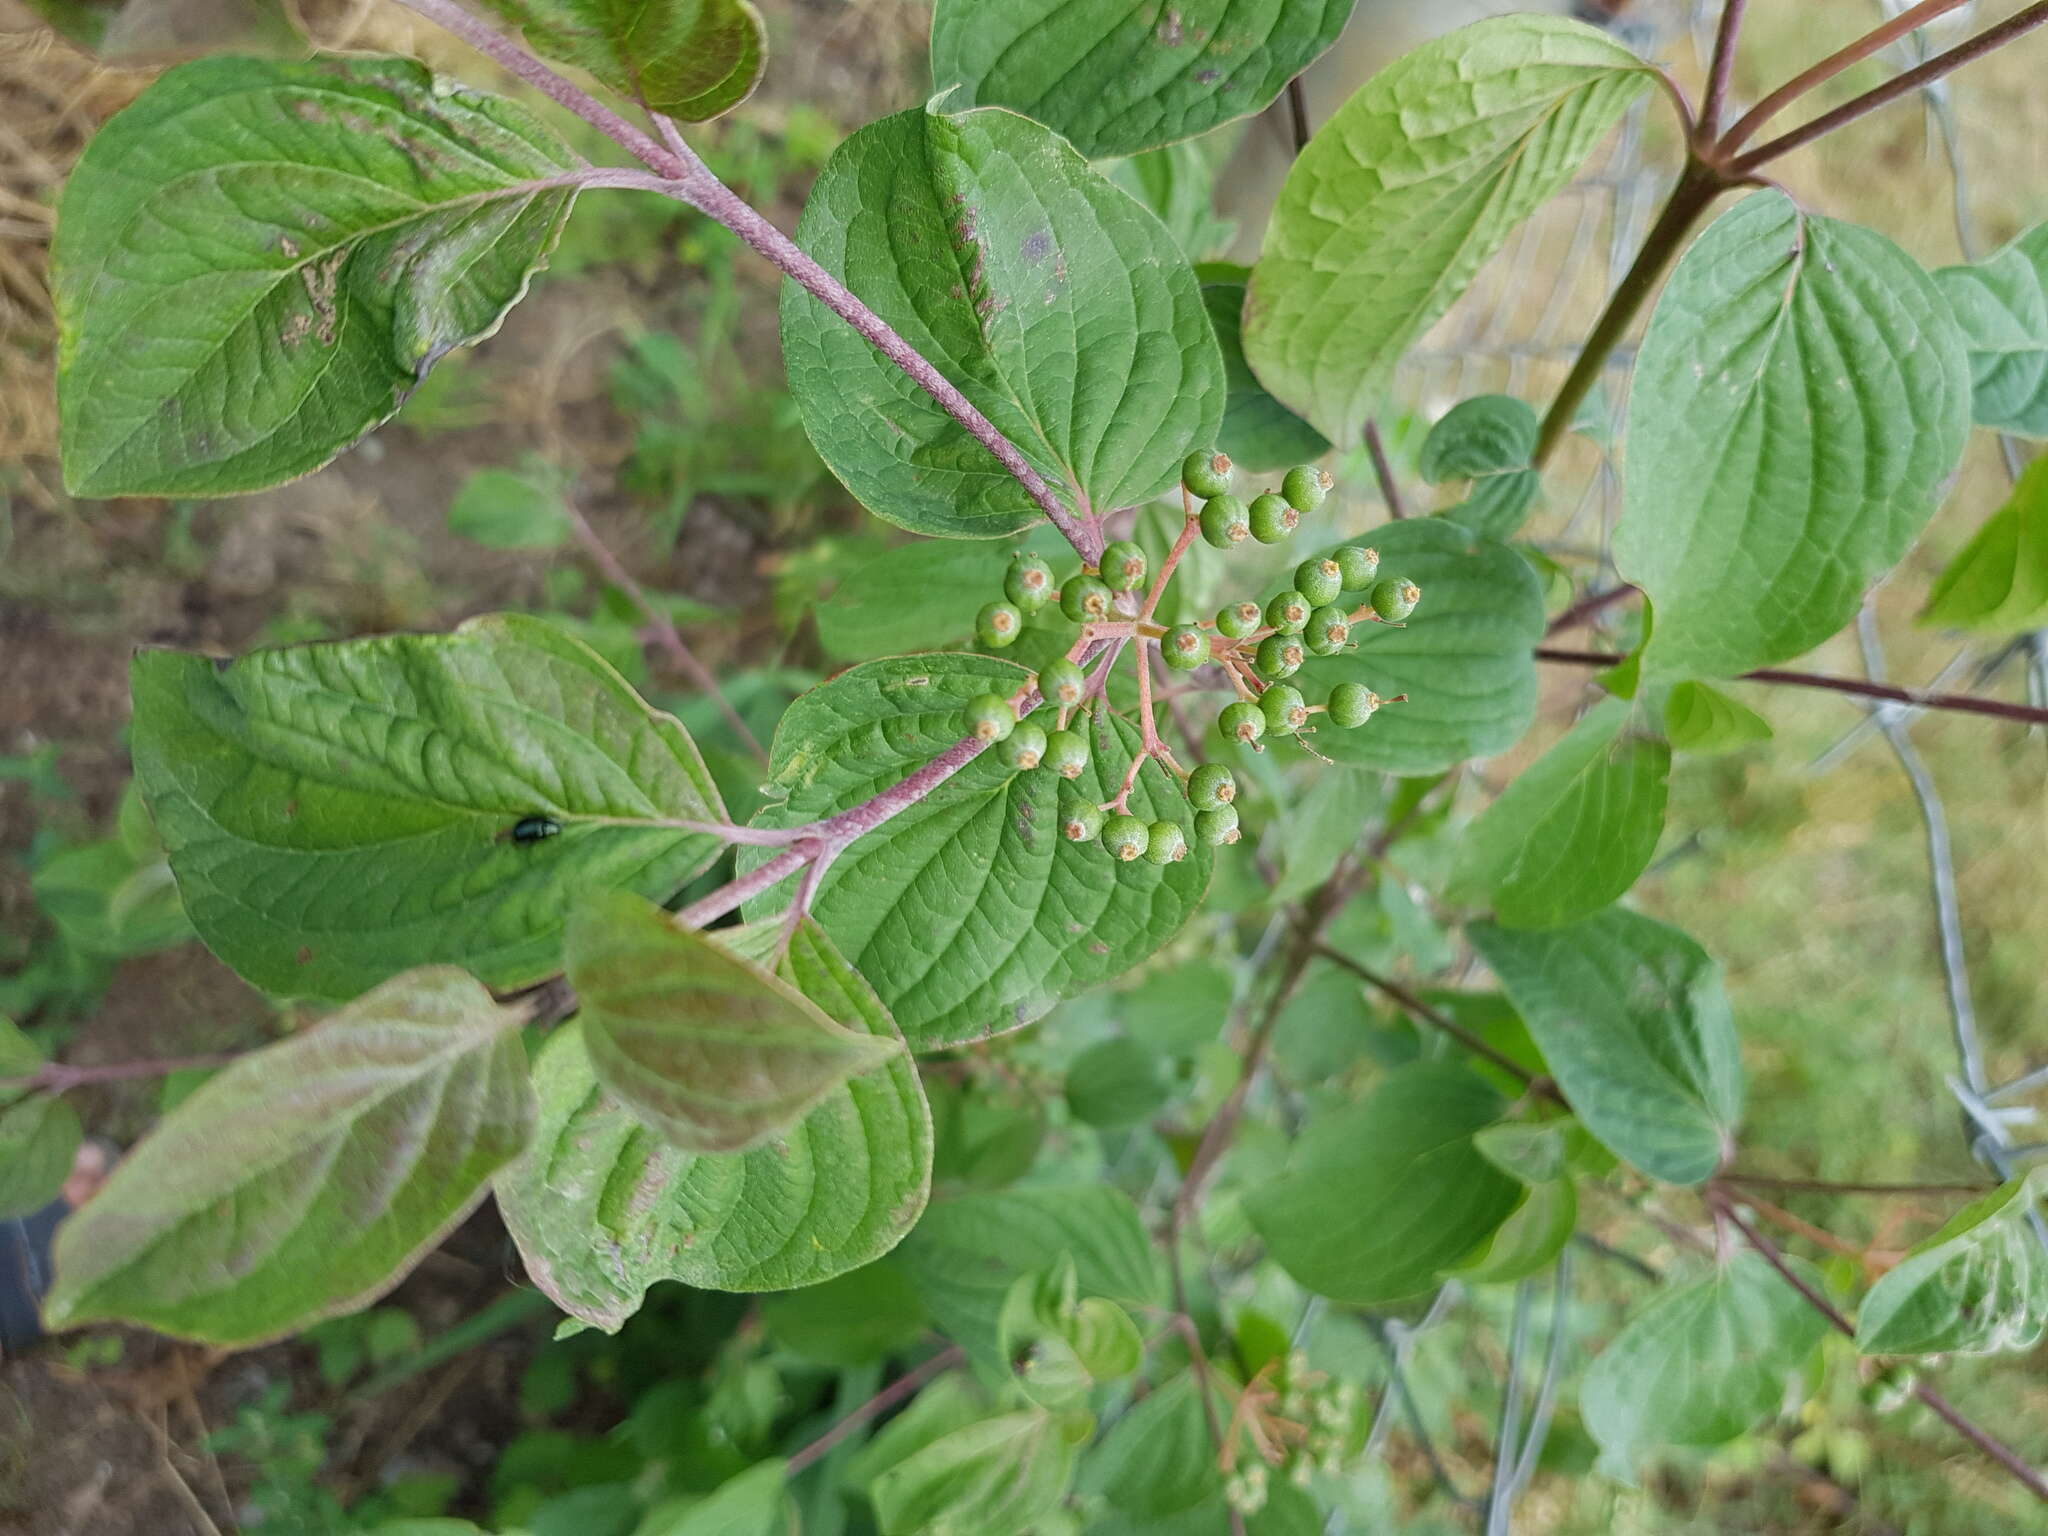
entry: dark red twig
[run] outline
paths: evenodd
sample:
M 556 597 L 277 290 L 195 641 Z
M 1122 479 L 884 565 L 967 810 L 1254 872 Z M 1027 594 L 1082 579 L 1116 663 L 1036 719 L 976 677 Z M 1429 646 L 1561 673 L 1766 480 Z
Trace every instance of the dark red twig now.
M 965 1352 L 956 1344 L 933 1356 L 894 1381 L 848 1413 L 817 1438 L 791 1455 L 786 1464 L 786 1474 L 793 1477 L 820 1459 L 858 1427 L 907 1399 L 932 1380 L 965 1362 Z
M 2039 1500 L 2048 1504 L 2048 1479 L 2005 1444 L 1969 1419 L 1923 1380 L 1915 1380 L 1910 1393 L 1985 1454 L 1997 1462 Z M 1710 1189 L 1707 1199 L 1718 1216 L 1726 1220 L 1767 1263 L 1838 1332 L 1853 1339 L 1854 1325 L 1790 1266 L 1781 1251 L 1735 1210 L 1725 1194 Z
M 1757 669 L 1740 675 L 1739 680 L 1812 688 L 1905 704 L 1920 708 L 1974 714 L 2032 725 L 2048 725 L 2048 709 L 1964 694 L 1916 690 L 1835 675 L 1776 669 Z M 1539 660 L 1560 664 L 1608 668 L 1626 659 L 1614 653 L 1538 647 L 1534 653 Z

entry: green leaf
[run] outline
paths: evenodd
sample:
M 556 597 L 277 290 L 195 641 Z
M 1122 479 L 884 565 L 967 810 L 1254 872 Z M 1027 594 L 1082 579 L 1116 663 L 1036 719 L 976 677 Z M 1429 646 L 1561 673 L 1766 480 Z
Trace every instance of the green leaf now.
M 118 1165 L 103 1189 L 59 1230 L 46 1320 L 55 1328 L 115 1319 L 222 1346 L 252 1345 L 358 1307 L 386 1291 L 474 1207 L 493 1172 L 520 1153 L 534 1130 L 534 1096 L 517 1030 L 526 1014 L 497 1004 L 477 981 L 451 967 L 428 967 L 394 978 L 311 1029 L 238 1059 L 179 1105 Z
M 1186 452 L 1214 438 L 1225 400 L 1222 363 L 1194 275 L 1172 237 L 1154 216 L 1046 130 L 1006 111 L 991 109 L 951 115 L 912 109 L 861 128 L 836 151 L 817 182 L 798 228 L 798 242 L 939 368 L 1015 445 L 1069 507 L 1109 508 L 1143 502 L 1175 485 Z M 1040 519 L 1039 509 L 994 457 L 869 343 L 792 282 L 782 297 L 782 338 L 789 381 L 811 440 L 832 470 L 873 513 L 916 532 L 958 537 L 1005 536 Z
M 814 611 L 821 645 L 829 656 L 850 661 L 945 646 L 973 632 L 977 610 L 999 594 L 1013 545 L 945 540 L 918 541 L 891 548 L 855 568 Z M 1057 560 L 1064 555 L 1073 564 L 1063 539 L 1026 539 L 1021 544 Z
M 1616 698 L 1596 704 L 1557 744 L 1515 778 L 1469 828 L 1459 850 L 1457 884 L 1487 893 L 1499 922 L 1515 928 L 1552 928 L 1589 916 L 1627 892 L 1648 865 L 1663 830 L 1670 759 L 1669 745 L 1629 733 L 1630 705 Z
M 1788 1378 L 1801 1367 L 1826 1332 L 1827 1322 L 1758 1255 L 1741 1250 L 1715 1275 L 1665 1291 L 1639 1312 L 1593 1361 L 1581 1386 L 1579 1406 L 1586 1427 L 1602 1445 L 1608 1463 L 1626 1470 L 1643 1451 L 1663 1446 L 1714 1446 L 1748 1432 L 1771 1415 L 1785 1398 Z M 1819 1277 L 1794 1258 L 1804 1277 L 1820 1289 Z
M 1697 1184 L 1715 1172 L 1731 1145 L 1744 1097 L 1739 1048 L 1718 965 L 1686 933 L 1617 906 L 1570 927 L 1541 931 L 1514 930 L 1485 923 L 1468 925 L 1467 935 L 1521 1014 L 1557 1084 L 1588 1131 L 1618 1155 L 1653 1177 L 1680 1184 Z
M 1221 349 L 1227 392 L 1224 414 L 1217 435 L 1218 446 L 1244 470 L 1252 472 L 1274 471 L 1317 460 L 1330 450 L 1329 439 L 1269 394 L 1246 362 L 1241 334 L 1241 317 L 1248 286 L 1245 282 L 1206 282 L 1202 289 L 1203 301 Z
M 633 1536 L 784 1536 L 797 1528 L 786 1488 L 788 1480 L 787 1463 L 780 1458 L 759 1462 L 729 1478 L 707 1496 L 693 1500 L 669 1519 L 652 1514 L 633 1530 Z
M 661 899 L 681 887 L 721 851 L 716 836 L 684 830 L 677 819 L 723 822 L 724 810 L 696 748 L 673 718 L 650 709 L 597 654 L 539 620 L 506 614 L 472 620 L 450 635 L 392 636 L 257 652 L 224 666 L 200 655 L 143 651 L 132 664 L 135 772 L 155 817 L 191 921 L 210 949 L 251 983 L 280 995 L 344 999 L 413 964 L 455 962 L 501 990 L 534 983 L 559 970 L 561 922 L 577 890 L 620 887 Z M 520 843 L 513 830 L 535 816 L 561 827 L 559 835 Z
M 40 1093 L 0 1109 L 0 1218 L 25 1215 L 38 1210 L 56 1196 L 71 1173 L 83 1132 L 73 1106 L 56 1094 Z
M 1467 500 L 1441 514 L 1483 536 L 1505 540 L 1519 528 L 1540 487 L 1540 478 L 1530 466 L 1541 426 L 1533 408 L 1513 396 L 1489 395 L 1471 398 L 1455 406 L 1436 422 L 1426 437 L 1420 453 L 1419 472 L 1431 485 L 1459 479 L 1473 482 Z
M 1010 108 L 1052 128 L 1088 158 L 1127 155 L 1188 138 L 1266 108 L 1289 83 L 1334 42 L 1352 11 L 1352 0 L 1185 0 L 1170 8 L 1136 0 L 939 0 L 932 19 L 931 64 L 936 89 L 958 88 L 949 102 Z
M 838 1025 L 796 987 L 699 932 L 678 928 L 665 910 L 627 892 L 592 892 L 572 909 L 565 937 L 567 977 L 578 998 L 585 1045 L 599 1082 L 643 1123 L 686 1152 L 729 1153 L 755 1147 L 797 1121 L 836 1087 L 882 1064 L 903 1047 L 895 1040 Z
M 1916 1246 L 1871 1288 L 1858 1316 L 1856 1342 L 1862 1353 L 1898 1355 L 2015 1353 L 2033 1349 L 2048 1332 L 2048 1260 L 2037 1231 L 2040 1174 L 2017 1178 L 1964 1208 L 1936 1233 Z
M 1668 676 L 1728 676 L 1800 655 L 1834 633 L 1853 615 L 1870 585 L 1899 559 L 1925 525 L 1959 459 L 1969 428 L 1969 376 L 1961 335 L 1939 291 L 1924 271 L 1887 238 L 1857 226 L 1803 213 L 1781 192 L 1755 192 L 1714 222 L 1688 250 L 1664 289 L 1641 347 L 1629 395 L 1624 515 L 1613 543 L 1617 569 L 1655 602 L 1656 632 L 1645 661 Z
M 1341 445 L 1358 442 L 1364 420 L 1378 408 L 1399 357 L 1452 304 L 1525 216 L 1569 182 L 1580 164 L 1650 80 L 1646 66 L 1603 31 L 1560 17 L 1516 15 L 1483 20 L 1425 44 L 1378 72 L 1329 119 L 1295 160 L 1281 191 L 1251 283 L 1244 346 L 1253 369 L 1275 397 Z
M 1312 1117 L 1280 1174 L 1246 1196 L 1247 1213 L 1277 1263 L 1307 1289 L 1341 1302 L 1370 1305 L 1418 1295 L 1490 1237 L 1523 1199 L 1523 1185 L 1501 1172 L 1474 1148 L 1472 1134 L 1498 1117 L 1502 1106 L 1494 1092 L 1460 1066 L 1423 1062 L 1389 1074 L 1365 1101 Z
M 1987 521 L 1937 577 L 1919 621 L 1924 624 L 2003 634 L 2022 632 L 2048 622 L 2048 458 L 2038 458 L 2025 469 L 2006 504 Z
M 915 1065 L 900 1051 L 875 1071 L 839 1084 L 781 1139 L 742 1153 L 698 1155 L 681 1151 L 648 1130 L 606 1095 L 596 1080 L 580 1025 L 569 1024 L 552 1035 L 534 1067 L 542 1114 L 531 1152 L 495 1181 L 499 1207 L 536 1284 L 576 1319 L 613 1333 L 636 1311 L 648 1286 L 665 1278 L 716 1291 L 762 1291 L 813 1285 L 869 1263 L 894 1247 L 923 1211 L 931 1170 L 931 1121 Z M 840 1025 L 886 1039 L 897 1038 L 886 1010 L 813 924 L 800 924 L 778 971 Z M 779 924 L 756 930 L 718 930 L 723 943 L 773 943 Z
M 1575 1184 L 1568 1177 L 1530 1184 L 1526 1199 L 1507 1219 L 1481 1250 L 1450 1272 L 1470 1283 L 1509 1283 L 1543 1272 L 1553 1263 L 1576 1229 L 1578 1207 Z
M 2048 437 L 2048 223 L 2029 230 L 1983 262 L 1939 269 L 1932 276 L 1950 304 L 1965 337 L 1973 385 L 1973 416 L 1977 425 L 2035 438 Z
M 406 59 L 362 58 L 305 63 L 218 56 L 171 69 L 94 137 L 65 187 L 51 257 L 60 336 L 58 392 L 65 485 L 75 496 L 219 495 L 275 485 L 315 470 L 395 411 L 441 355 L 491 333 L 545 258 L 573 202 L 576 156 L 517 105 L 443 82 Z
M 447 521 L 451 532 L 489 548 L 512 550 L 542 550 L 559 548 L 569 538 L 572 525 L 564 509 L 560 488 L 545 475 L 488 467 L 470 474 L 448 508 Z
M 119 838 L 113 838 L 53 853 L 37 868 L 31 884 L 36 903 L 72 946 L 87 954 L 115 959 L 151 953 L 188 941 L 193 935 L 166 861 L 158 854 L 139 862 Z
M 1067 1254 L 1073 1258 L 1079 1296 L 1100 1296 L 1141 1307 L 1156 1301 L 1160 1286 L 1155 1250 L 1130 1199 L 1112 1186 L 1094 1184 L 1070 1187 L 1044 1186 L 971 1194 L 934 1203 L 896 1257 L 941 1330 L 983 1363 L 1004 1365 L 999 1345 L 1000 1319 L 1012 1285 L 1021 1276 L 1041 1272 Z
M 32 1076 L 46 1064 L 46 1056 L 12 1020 L 0 1014 L 0 1079 Z M 21 1087 L 10 1088 L 0 1081 L 0 1105 L 6 1105 L 29 1090 Z
M 862 1266 L 824 1282 L 766 1297 L 760 1304 L 760 1318 L 775 1344 L 812 1363 L 843 1369 L 877 1362 L 916 1343 L 929 1328 L 929 1316 L 900 1267 L 886 1259 Z
M 1409 776 L 1436 775 L 1472 757 L 1492 756 L 1513 745 L 1534 716 L 1537 690 L 1533 649 L 1540 641 L 1545 621 L 1540 583 L 1525 561 L 1504 545 L 1474 537 L 1446 520 L 1414 518 L 1373 530 L 1382 575 L 1408 579 L 1422 587 L 1423 601 L 1403 629 L 1368 623 L 1353 626 L 1359 649 L 1314 663 L 1314 677 L 1320 685 L 1357 680 L 1387 697 L 1406 692 L 1409 701 L 1385 708 L 1356 731 L 1322 730 L 1312 739 L 1317 749 L 1341 763 Z
M 1039 1408 L 993 1415 L 980 1413 L 963 1401 L 965 1389 L 951 1380 L 920 1394 L 913 1406 L 881 1432 L 863 1454 L 862 1462 L 882 1536 L 1024 1536 L 1064 1500 L 1078 1451 L 1063 1421 Z
M 915 1050 L 977 1040 L 1035 1021 L 1062 997 L 1100 983 L 1142 962 L 1177 931 L 1200 900 L 1212 867 L 1212 850 L 1196 843 L 1183 861 L 1165 866 L 1113 861 L 1097 843 L 1073 844 L 1058 833 L 1061 792 L 1106 800 L 1115 793 L 1139 741 L 1134 725 L 1096 712 L 1086 724 L 1093 748 L 1088 767 L 1072 782 L 1041 771 L 1016 772 L 985 752 L 919 802 L 852 844 L 832 865 L 811 908 L 821 925 L 878 992 Z M 777 798 L 754 818 L 761 825 L 787 828 L 847 809 L 905 778 L 960 738 L 964 703 L 982 693 L 1010 694 L 1029 676 L 1012 662 L 972 654 L 899 657 L 857 666 L 795 701 L 777 726 L 766 793 Z M 1147 760 L 1130 799 L 1134 815 L 1187 817 L 1186 801 L 1164 770 Z M 789 900 L 785 889 L 749 906 L 748 916 L 766 917 Z M 762 862 L 750 848 L 741 864 Z
M 1185 255 L 1194 263 L 1226 247 L 1237 229 L 1236 221 L 1219 216 L 1214 206 L 1215 181 L 1227 147 L 1215 141 L 1206 144 L 1184 141 L 1111 162 L 1101 168 L 1112 182 L 1129 192 L 1161 220 Z
M 1664 710 L 1665 733 L 1673 750 L 1704 755 L 1729 752 L 1770 738 L 1773 733 L 1769 723 L 1757 712 L 1710 685 L 1690 680 L 1673 685 L 1666 698 Z
M 1197 1385 L 1191 1374 L 1180 1374 L 1128 1408 L 1088 1454 L 1078 1483 L 1082 1491 L 1098 1495 L 1121 1514 L 1138 1521 L 1169 1521 L 1220 1495 L 1222 1487 Z
M 1300 900 L 1322 884 L 1357 842 L 1382 801 L 1381 784 L 1364 774 L 1322 774 L 1286 808 L 1281 846 L 1285 863 L 1280 879 L 1271 886 L 1270 898 L 1275 904 Z
M 767 42 L 762 16 L 748 0 L 589 0 L 487 0 L 491 8 L 519 26 L 535 52 L 584 69 L 617 94 L 652 111 L 688 122 L 707 121 L 737 106 L 751 94 L 764 72 Z
M 1126 1128 L 1143 1123 L 1162 1107 L 1170 1094 L 1158 1057 L 1135 1039 L 1119 1035 L 1083 1050 L 1070 1064 L 1065 1078 L 1065 1096 L 1070 1110 L 1080 1122 L 1100 1128 Z

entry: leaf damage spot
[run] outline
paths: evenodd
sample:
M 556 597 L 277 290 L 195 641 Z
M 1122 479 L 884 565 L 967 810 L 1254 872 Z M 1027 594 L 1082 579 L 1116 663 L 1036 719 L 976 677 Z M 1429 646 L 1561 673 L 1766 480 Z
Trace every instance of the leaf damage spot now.
M 331 347 L 337 338 L 337 312 L 336 299 L 339 271 L 347 256 L 346 250 L 338 250 L 325 260 L 310 263 L 301 269 L 301 275 L 314 311 L 313 329 L 321 345 Z

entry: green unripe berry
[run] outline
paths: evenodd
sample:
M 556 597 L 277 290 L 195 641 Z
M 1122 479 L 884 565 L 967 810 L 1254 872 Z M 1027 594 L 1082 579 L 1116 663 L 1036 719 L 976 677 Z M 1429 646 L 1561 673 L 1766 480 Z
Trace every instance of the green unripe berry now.
M 1377 583 L 1372 590 L 1370 602 L 1374 611 L 1382 620 L 1393 622 L 1404 620 L 1413 612 L 1421 597 L 1421 590 L 1414 583 L 1396 578 L 1390 578 Z
M 1133 541 L 1121 540 L 1112 543 L 1105 548 L 1099 568 L 1101 575 L 1113 589 L 1120 591 L 1140 590 L 1145 582 L 1148 566 L 1144 551 Z
M 1226 765 L 1206 761 L 1197 766 L 1190 775 L 1186 789 L 1188 801 L 1197 811 L 1216 808 L 1234 801 L 1237 790 L 1234 774 Z
M 1226 738 L 1247 745 L 1254 744 L 1264 735 L 1266 727 L 1265 717 L 1258 704 L 1240 700 L 1225 707 L 1218 719 L 1219 729 Z
M 1334 602 L 1343 589 L 1341 568 L 1334 558 L 1326 557 L 1304 561 L 1295 572 L 1295 588 L 1313 605 L 1319 606 Z
M 1086 675 L 1078 664 L 1064 657 L 1045 665 L 1037 675 L 1036 685 L 1044 702 L 1063 708 L 1070 708 L 1080 702 L 1086 690 Z
M 1350 623 L 1348 615 L 1342 608 L 1332 603 L 1316 609 L 1311 615 L 1303 635 L 1303 640 L 1310 652 L 1318 656 L 1332 655 L 1344 649 L 1350 639 Z
M 1295 735 L 1308 724 L 1309 714 L 1305 701 L 1299 690 L 1289 685 L 1282 684 L 1268 688 L 1261 698 L 1260 705 L 1268 732 L 1277 735 Z
M 1088 743 L 1080 733 L 1069 730 L 1056 730 L 1048 734 L 1041 761 L 1061 778 L 1070 780 L 1078 778 L 1086 766 L 1090 755 Z
M 1187 856 L 1187 842 L 1185 832 L 1178 823 L 1168 820 L 1153 822 L 1148 830 L 1147 858 L 1154 864 L 1164 865 L 1180 861 Z
M 1008 700 L 998 694 L 986 693 L 971 699 L 966 707 L 965 714 L 968 733 L 985 742 L 998 743 L 1007 740 L 1017 726 L 1016 716 Z
M 1303 513 L 1313 512 L 1319 507 L 1334 484 L 1334 478 L 1327 470 L 1311 465 L 1302 465 L 1289 470 L 1283 480 L 1281 494 L 1289 503 Z
M 1206 845 L 1213 846 L 1235 843 L 1239 837 L 1239 813 L 1235 805 L 1225 805 L 1198 812 L 1194 819 L 1194 828 L 1197 839 Z
M 1079 795 L 1063 792 L 1061 799 L 1061 834 L 1069 840 L 1077 843 L 1091 841 L 1101 834 L 1104 824 L 1104 813 L 1097 804 Z
M 1247 506 L 1237 497 L 1224 493 L 1212 497 L 1204 505 L 1199 518 L 1201 532 L 1206 542 L 1219 549 L 1231 549 L 1240 544 L 1253 533 Z
M 1023 625 L 1022 613 L 1015 604 L 1005 601 L 993 601 L 980 608 L 976 621 L 976 634 L 980 643 L 991 648 L 1004 648 L 1013 643 L 1021 633 Z
M 1343 546 L 1336 551 L 1334 557 L 1339 567 L 1342 590 L 1361 592 L 1368 591 L 1376 578 L 1379 562 L 1377 551 L 1369 547 Z
M 1027 551 L 1018 551 L 1013 555 L 1004 579 L 1004 592 L 1007 599 L 1026 615 L 1036 613 L 1048 603 L 1056 589 L 1051 568 L 1043 558 Z
M 1262 543 L 1271 544 L 1279 542 L 1294 532 L 1300 521 L 1300 512 L 1282 496 L 1267 492 L 1253 499 L 1248 510 L 1250 530 L 1253 537 Z
M 1296 636 L 1272 635 L 1261 641 L 1254 656 L 1254 663 L 1261 677 L 1276 681 L 1293 675 L 1306 660 L 1306 651 L 1302 640 Z
M 1066 617 L 1078 623 L 1099 622 L 1109 619 L 1113 606 L 1113 596 L 1110 586 L 1098 577 L 1083 574 L 1068 580 L 1061 589 L 1061 608 Z
M 1231 639 L 1242 639 L 1259 628 L 1263 620 L 1263 611 L 1257 603 L 1248 600 L 1228 605 L 1218 611 L 1215 622 L 1217 632 Z
M 1332 723 L 1340 728 L 1351 729 L 1365 724 L 1381 705 L 1382 701 L 1378 695 L 1363 684 L 1348 682 L 1338 684 L 1330 693 L 1326 705 L 1328 715 Z
M 1172 627 L 1160 640 L 1161 656 L 1169 668 L 1186 671 L 1201 667 L 1210 657 L 1210 643 L 1207 631 L 1195 625 L 1180 625 Z
M 1101 843 L 1113 858 L 1121 862 L 1131 862 L 1145 855 L 1149 846 L 1151 833 L 1147 823 L 1132 815 L 1118 814 L 1107 818 L 1100 833 Z
M 1290 635 L 1300 633 L 1305 626 L 1314 606 L 1299 590 L 1287 589 L 1270 600 L 1263 614 L 1266 624 L 1279 634 Z
M 1013 770 L 1026 771 L 1037 768 L 1044 759 L 1048 740 L 1047 734 L 1041 726 L 1027 720 L 1016 724 L 1013 730 L 998 746 L 998 753 L 1002 761 Z
M 1183 463 L 1182 483 L 1191 496 L 1202 499 L 1217 497 L 1227 493 L 1231 485 L 1232 461 L 1224 453 L 1211 449 L 1191 452 Z

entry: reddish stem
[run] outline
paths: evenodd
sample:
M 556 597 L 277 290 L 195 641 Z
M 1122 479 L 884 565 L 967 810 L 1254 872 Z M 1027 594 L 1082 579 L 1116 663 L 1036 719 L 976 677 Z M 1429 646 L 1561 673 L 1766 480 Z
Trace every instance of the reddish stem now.
M 1760 127 L 1797 98 L 1946 12 L 1959 8 L 1970 0 L 1922 0 L 1804 71 L 1765 97 L 1726 132 L 1717 145 L 1724 157 L 1737 151 Z
M 1367 418 L 1363 434 L 1384 502 L 1391 519 L 1404 520 L 1408 515 L 1386 452 L 1376 418 Z
M 1695 131 L 1701 140 L 1711 140 L 1717 134 L 1722 111 L 1726 103 L 1733 67 L 1736 42 L 1748 0 L 1725 0 L 1719 23 L 1709 71 L 1707 86 Z
M 1975 714 L 2032 725 L 2048 725 L 2048 709 L 1963 694 L 1910 689 L 1841 676 L 1775 669 L 1757 669 L 1740 675 L 1740 680 L 1813 688 L 1911 705 L 1920 708 Z M 1613 653 L 1538 647 L 1534 653 L 1538 660 L 1567 665 L 1606 667 L 1617 665 L 1627 658 Z
M 964 1363 L 966 1353 L 956 1344 L 937 1354 L 906 1373 L 845 1415 L 822 1435 L 790 1456 L 785 1467 L 786 1474 L 792 1478 L 819 1460 L 857 1428 L 908 1398 L 932 1380 Z
M 204 1070 L 227 1066 L 239 1058 L 240 1052 L 216 1052 L 176 1058 L 165 1058 L 106 1064 L 77 1066 L 53 1062 L 26 1076 L 0 1077 L 0 1091 L 64 1093 L 72 1088 L 94 1084 L 165 1076 L 177 1071 L 193 1069 Z

